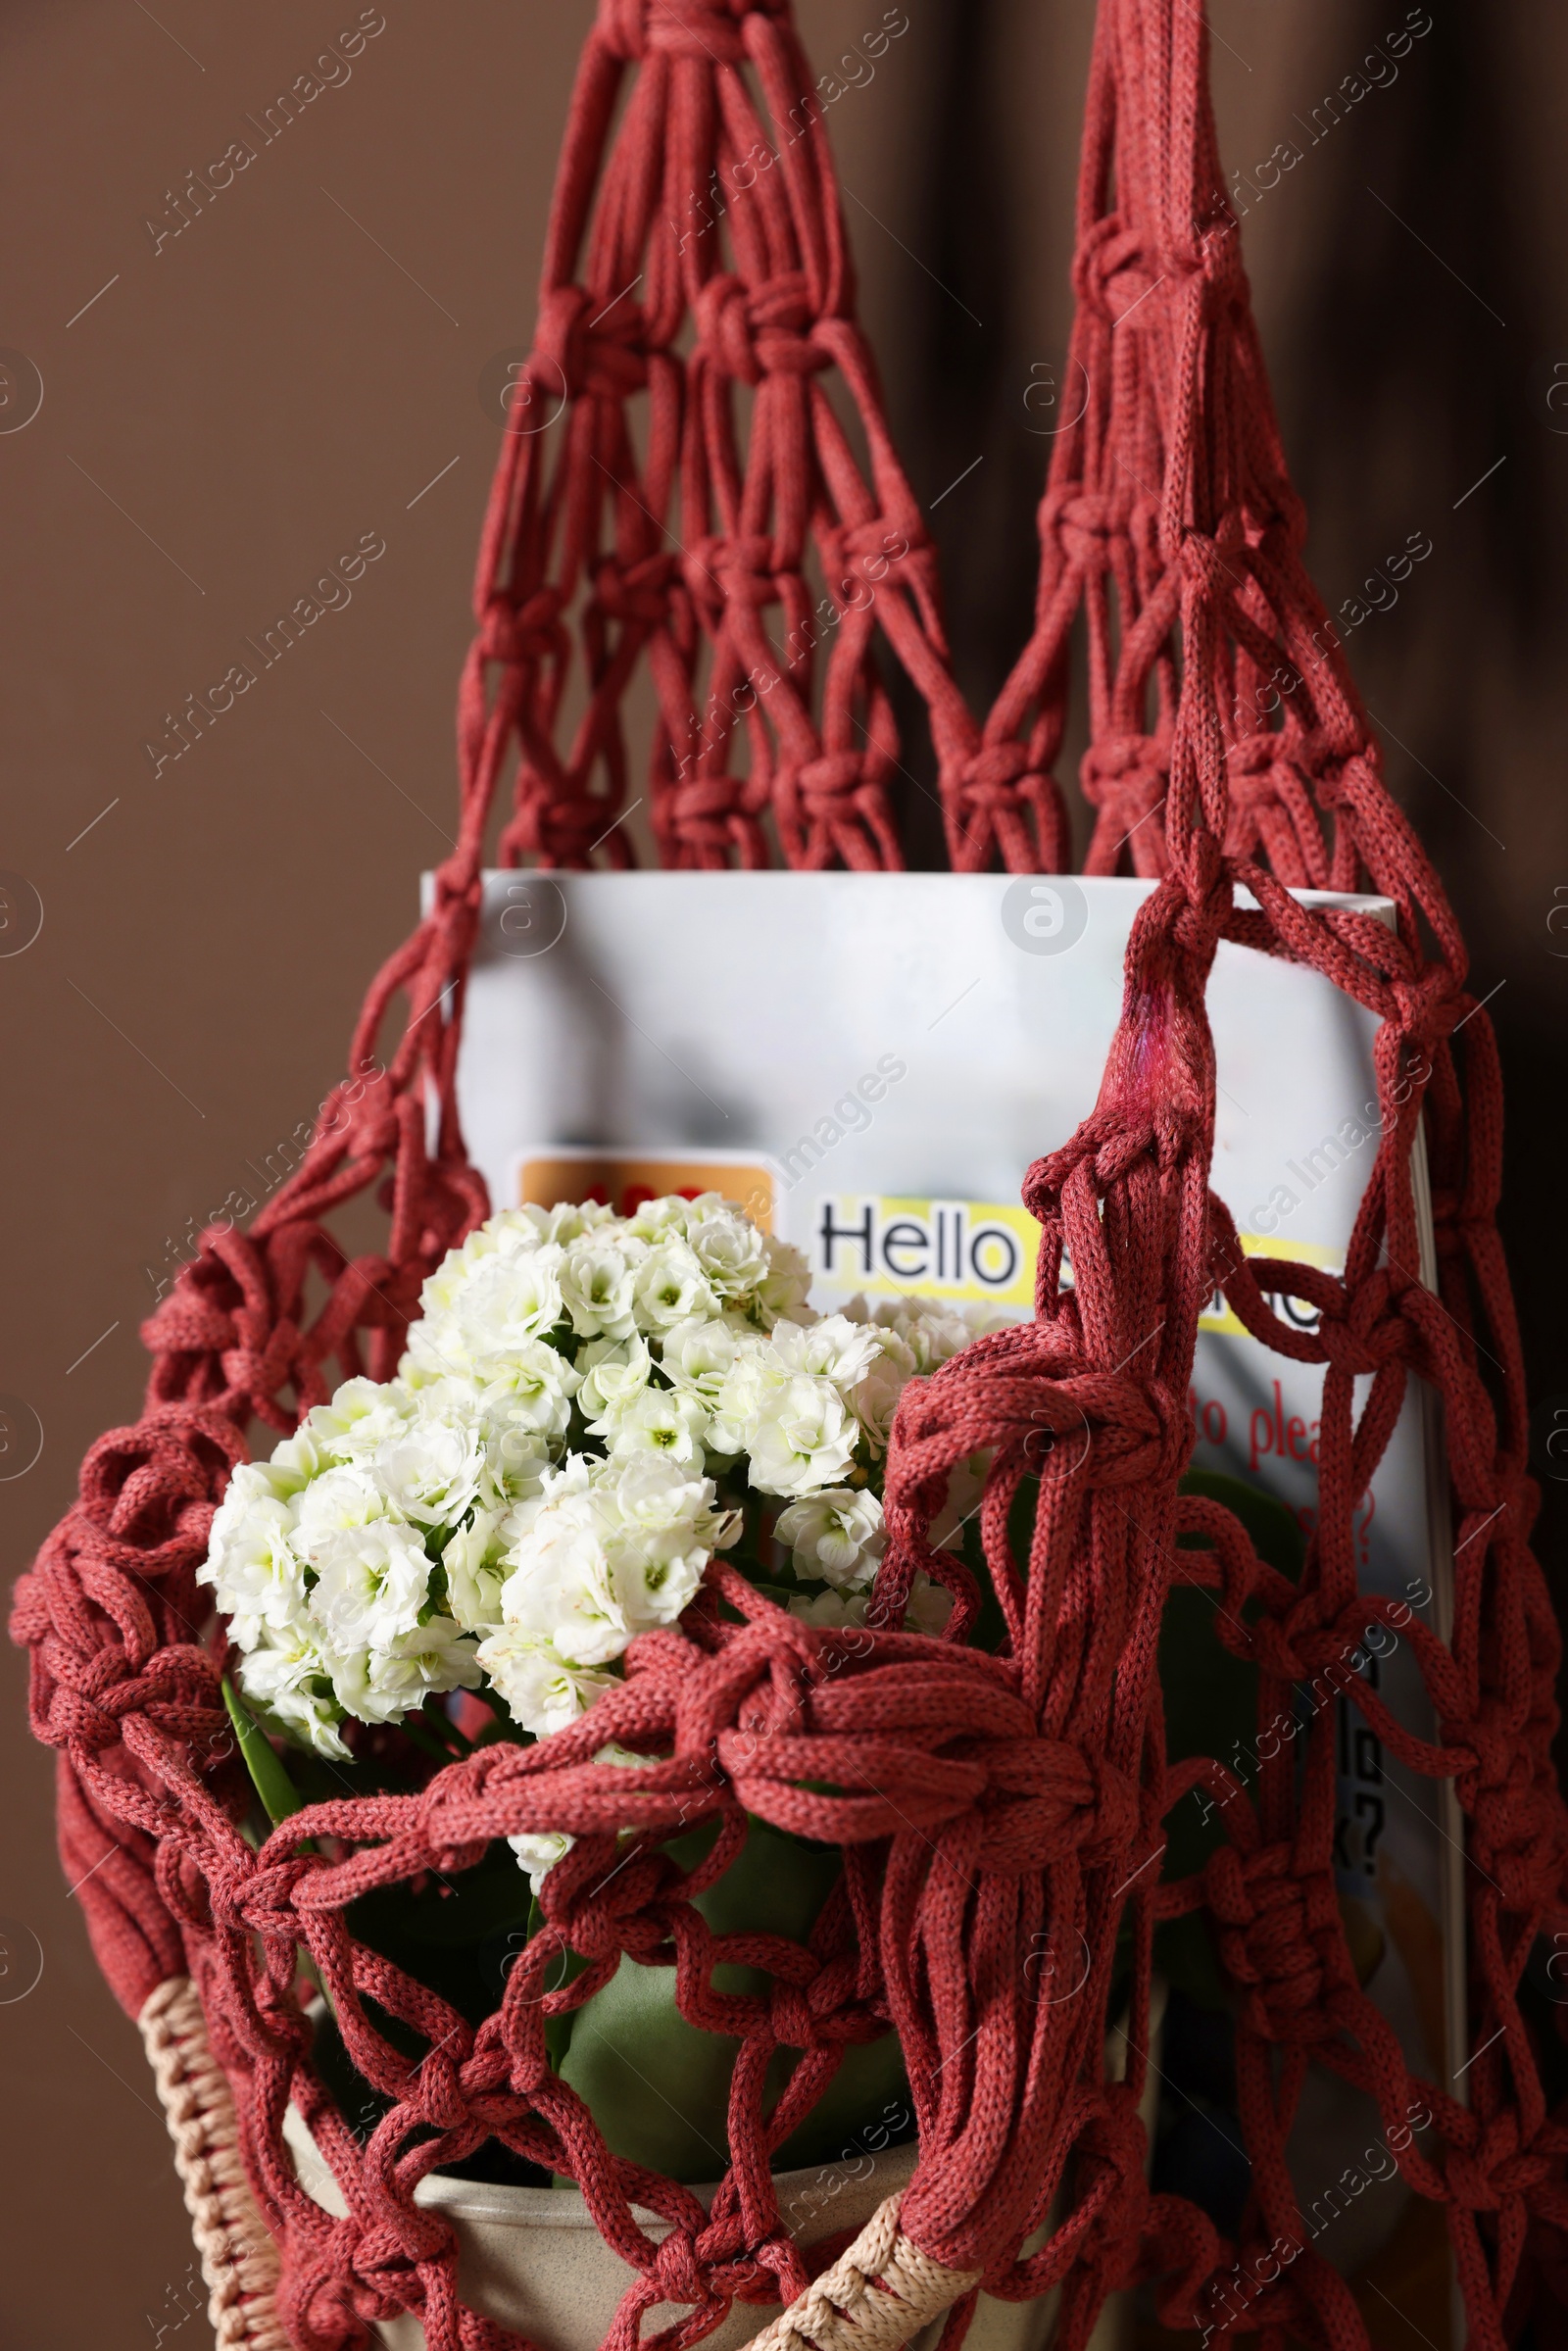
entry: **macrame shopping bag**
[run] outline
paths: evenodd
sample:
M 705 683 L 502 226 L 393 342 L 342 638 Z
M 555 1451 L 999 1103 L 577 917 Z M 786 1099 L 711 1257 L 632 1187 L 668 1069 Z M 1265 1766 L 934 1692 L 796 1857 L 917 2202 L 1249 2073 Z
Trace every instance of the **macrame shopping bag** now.
M 245 1234 L 216 1228 L 145 1331 L 155 1360 L 143 1417 L 92 1448 L 76 1501 L 19 1589 L 15 1631 L 33 1650 L 33 1727 L 60 1754 L 61 1846 L 107 1977 L 155 2055 L 225 2342 L 344 2348 L 406 2310 L 439 2351 L 495 2351 L 517 2339 L 461 2300 L 454 2232 L 414 2189 L 489 2139 L 575 2180 L 629 2279 L 609 2342 L 628 2351 L 655 2304 L 687 2312 L 653 2339 L 677 2351 L 755 2303 L 769 2344 L 894 2345 L 945 2310 L 955 2351 L 980 2290 L 1015 2301 L 1060 2286 L 1057 2342 L 1078 2351 L 1109 2291 L 1144 2284 L 1163 2326 L 1346 2347 L 1369 2340 L 1349 2287 L 1301 2235 L 1284 2145 L 1313 2068 L 1364 2088 L 1393 2143 L 1416 2095 L 1437 2127 L 1398 2158 L 1415 2193 L 1445 2207 L 1470 2344 L 1500 2347 L 1562 2268 L 1567 2138 L 1524 1976 L 1537 1937 L 1568 1929 L 1563 1810 L 1550 1766 L 1558 1641 L 1534 1558 L 1519 1344 L 1494 1222 L 1501 1173 L 1498 1058 L 1439 882 L 1382 780 L 1379 753 L 1310 582 L 1215 148 L 1201 10 L 1182 0 L 1100 0 L 1079 201 L 1073 347 L 1088 402 L 1054 445 L 1034 631 L 982 728 L 949 673 L 929 537 L 892 449 L 862 335 L 821 113 L 785 0 L 602 0 L 571 105 L 538 319 L 485 523 L 460 719 L 462 831 L 419 926 L 377 977 L 309 1156 Z M 722 1569 L 717 1584 L 745 1621 L 648 1635 L 590 1723 L 435 1769 L 421 1793 L 315 1805 L 252 1850 L 196 1574 L 216 1502 L 255 1422 L 287 1433 L 341 1374 L 391 1375 L 425 1275 L 489 1206 L 464 1152 L 454 1076 L 489 824 L 508 772 L 501 863 L 626 864 L 627 690 L 645 665 L 658 707 L 641 786 L 665 863 L 897 866 L 890 657 L 928 707 L 954 867 L 1061 870 L 1068 829 L 1052 768 L 1063 741 L 1071 629 L 1082 614 L 1089 644 L 1091 871 L 1152 877 L 1127 952 L 1124 1009 L 1094 1113 L 1025 1182 L 1041 1234 L 1038 1311 L 907 1390 L 888 1455 L 888 1544 L 867 1643 L 801 1625 Z M 1443 1398 L 1455 1529 L 1452 1636 L 1406 1624 L 1439 1727 L 1419 1740 L 1357 1680 L 1346 1695 L 1404 1764 L 1457 1789 L 1468 1864 L 1470 2059 L 1461 2087 L 1417 2081 L 1353 1968 L 1334 1888 L 1332 1715 L 1261 1765 L 1255 1789 L 1209 1757 L 1167 1766 L 1155 1646 L 1177 1561 L 1218 1597 L 1216 1641 L 1256 1666 L 1260 1725 L 1390 1612 L 1357 1588 L 1352 1522 L 1413 1375 Z M 751 1814 L 843 1848 L 842 1889 L 740 2036 L 726 2178 L 713 2203 L 616 2159 L 547 2059 L 539 1986 L 568 1943 L 600 1982 L 622 1955 L 678 1957 L 682 2011 L 713 2023 L 712 1941 L 661 1842 L 707 1816 L 737 1851 Z M 1216 1080 L 1204 987 L 1220 940 L 1308 964 L 1376 1014 L 1379 1103 L 1422 1102 L 1440 1287 L 1418 1280 L 1412 1115 L 1387 1115 L 1343 1279 L 1301 1262 L 1247 1260 L 1209 1181 Z M 1229 1510 L 1177 1488 L 1194 1442 L 1187 1397 L 1200 1311 L 1216 1284 L 1247 1332 L 1323 1372 L 1318 1521 L 1299 1585 L 1265 1565 Z M 1235 2243 L 1184 2196 L 1150 2191 L 1142 2120 L 1155 1920 L 1203 1911 L 1230 1983 L 1250 2183 Z M 549 1828 L 578 1840 L 545 1882 L 542 1922 L 480 2028 L 350 1935 L 344 1910 L 366 1888 L 474 1865 L 498 1837 Z M 857 2036 L 900 2033 L 920 2142 L 911 2183 L 814 2282 L 777 2210 L 768 2162 Z M 996 1654 L 970 1644 L 976 1586 L 929 1534 L 955 1462 L 989 1450 L 983 1548 L 1006 1636 Z M 363 2148 L 317 2079 L 296 1978 L 302 1945 L 387 2117 Z M 1223 1806 L 1225 1841 L 1197 1878 L 1161 1883 L 1162 1823 L 1195 1787 Z M 1024 1999 L 1029 1951 L 1081 1933 L 1092 1964 L 1079 1999 Z M 291 2100 L 339 2181 L 343 2218 L 305 2195 L 282 2136 Z M 389 1217 L 385 1251 L 348 1258 L 328 1218 L 376 1186 Z M 941 1640 L 897 1631 L 918 1569 L 956 1593 Z M 1117 1951 L 1131 2058 L 1123 2080 L 1103 2060 Z M 765 2120 L 762 2078 L 778 2046 L 806 2052 Z M 1382 893 L 1397 927 L 1299 891 Z M 1026 1474 L 1039 1488 L 1024 1556 L 1008 1520 Z M 399 997 L 405 1019 L 383 1078 L 365 1077 Z M 366 2004 L 415 2030 L 422 2059 L 392 2045 Z M 637 1770 L 591 1760 L 611 1738 L 649 1757 Z M 1041 1427 L 1090 1439 L 1041 1451 Z

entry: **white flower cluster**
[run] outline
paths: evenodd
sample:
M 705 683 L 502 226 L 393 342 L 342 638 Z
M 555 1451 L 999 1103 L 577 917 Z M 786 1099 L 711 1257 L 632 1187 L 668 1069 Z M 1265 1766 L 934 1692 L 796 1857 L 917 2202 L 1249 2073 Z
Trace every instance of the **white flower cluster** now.
M 818 1625 L 860 1621 L 884 1543 L 879 1469 L 901 1390 L 969 1343 L 979 1326 L 933 1300 L 913 1298 L 823 1317 L 808 1308 L 806 1260 L 712 1194 L 652 1200 L 628 1218 L 593 1205 L 503 1212 L 474 1232 L 428 1280 L 396 1380 L 350 1380 L 264 1463 L 238 1469 L 215 1517 L 203 1576 L 231 1624 L 244 1690 L 275 1722 L 327 1755 L 346 1756 L 341 1721 L 397 1722 L 435 1693 L 489 1684 L 525 1731 L 542 1736 L 573 1720 L 615 1677 L 617 1660 L 638 1633 L 673 1622 L 692 1599 L 713 1552 L 739 1544 L 743 1570 L 774 1583 L 788 1558 L 793 1609 Z M 940 1625 L 946 1596 L 919 1579 L 909 1621 Z

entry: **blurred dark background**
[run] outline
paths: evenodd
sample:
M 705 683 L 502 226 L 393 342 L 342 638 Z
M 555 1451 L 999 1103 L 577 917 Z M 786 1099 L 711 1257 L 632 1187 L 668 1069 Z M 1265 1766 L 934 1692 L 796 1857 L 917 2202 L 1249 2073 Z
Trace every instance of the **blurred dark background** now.
M 365 981 L 413 917 L 416 874 L 450 835 L 452 710 L 477 524 L 497 434 L 477 388 L 491 358 L 526 344 L 555 150 L 589 0 L 379 0 L 380 31 L 232 185 L 163 241 L 190 169 L 205 170 L 361 13 L 314 0 L 6 0 L 1 8 L 0 473 L 10 568 L 4 634 L 4 945 L 43 925 L 24 953 L 0 955 L 5 1081 L 0 1541 L 9 1581 L 68 1503 L 85 1445 L 136 1411 L 144 1370 L 136 1326 L 207 1213 L 303 1132 L 339 1069 Z M 1568 1401 L 1560 1121 L 1568 945 L 1563 652 L 1568 639 L 1568 212 L 1562 201 L 1568 19 L 1540 0 L 1406 9 L 1403 0 L 1212 0 L 1221 137 L 1294 470 L 1313 515 L 1309 557 L 1332 611 L 1414 532 L 1434 543 L 1394 606 L 1353 629 L 1349 659 L 1388 742 L 1391 777 L 1456 901 L 1506 1056 L 1510 1114 L 1505 1223 L 1537 1409 Z M 1071 200 L 1092 0 L 905 0 L 909 28 L 829 117 L 897 436 L 941 539 L 956 661 L 976 708 L 993 694 L 1028 625 L 1050 411 L 1029 391 L 1060 367 L 1067 333 Z M 186 2224 L 137 2035 L 102 1988 L 53 1853 L 50 1761 L 25 1735 L 22 1662 L 7 1650 L 0 1913 L 12 1974 L 0 1978 L 0 2335 L 29 2351 L 205 2339 Z M 365 533 L 386 543 L 352 592 L 185 757 L 154 766 L 181 706 Z M 800 0 L 805 38 L 822 67 L 883 21 L 881 0 Z M 1550 1573 L 1563 1548 L 1564 1492 L 1548 1483 L 1541 1543 Z M 1284 142 L 1299 157 L 1270 187 L 1264 166 Z M 1388 36 L 1426 24 L 1391 73 Z

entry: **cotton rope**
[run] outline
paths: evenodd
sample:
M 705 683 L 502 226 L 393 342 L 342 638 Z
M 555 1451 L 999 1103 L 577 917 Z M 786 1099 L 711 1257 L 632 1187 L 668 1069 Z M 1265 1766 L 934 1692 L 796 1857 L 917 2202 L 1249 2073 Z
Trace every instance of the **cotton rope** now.
M 220 2351 L 289 2351 L 288 2338 L 276 2314 L 277 2250 L 253 2198 L 239 2152 L 236 2117 L 226 2078 L 212 2053 L 199 1996 L 189 1977 L 174 1977 L 158 1986 L 142 2008 L 138 2022 L 174 2150 L 174 2158 L 210 2300 L 209 2315 Z
M 885 2199 L 849 2248 L 785 2310 L 754 2338 L 755 2351 L 896 2351 L 980 2281 L 981 2273 L 951 2270 L 925 2256 L 899 2229 L 902 2191 Z

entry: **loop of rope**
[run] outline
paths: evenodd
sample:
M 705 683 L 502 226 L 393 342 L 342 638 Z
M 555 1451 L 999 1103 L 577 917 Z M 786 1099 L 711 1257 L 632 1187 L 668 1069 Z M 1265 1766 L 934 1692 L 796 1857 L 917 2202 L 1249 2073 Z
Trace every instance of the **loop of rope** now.
M 699 62 L 706 59 L 736 67 L 745 61 L 744 19 L 752 12 L 783 13 L 775 0 L 601 0 L 598 30 L 603 43 L 620 61 L 639 62 L 659 53 Z

